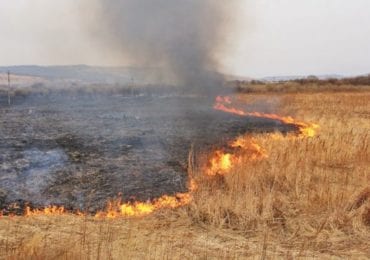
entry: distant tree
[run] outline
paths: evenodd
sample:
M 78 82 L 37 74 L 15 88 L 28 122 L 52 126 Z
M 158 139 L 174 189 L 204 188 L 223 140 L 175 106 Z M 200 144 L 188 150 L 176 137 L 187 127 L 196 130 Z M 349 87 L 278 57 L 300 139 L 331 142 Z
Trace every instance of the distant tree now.
M 317 76 L 313 75 L 309 75 L 309 77 L 308 75 L 306 79 L 310 81 L 318 81 L 319 79 Z

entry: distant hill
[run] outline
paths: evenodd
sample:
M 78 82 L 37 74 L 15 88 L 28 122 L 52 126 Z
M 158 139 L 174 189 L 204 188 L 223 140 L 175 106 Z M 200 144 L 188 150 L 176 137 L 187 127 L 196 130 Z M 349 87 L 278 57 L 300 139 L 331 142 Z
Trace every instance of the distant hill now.
M 127 83 L 135 81 L 142 82 L 153 69 L 147 68 L 114 67 L 96 67 L 84 65 L 60 66 L 48 66 L 26 65 L 17 66 L 0 67 L 0 73 L 5 74 L 8 70 L 12 74 L 23 76 L 37 77 L 45 79 L 49 81 L 56 81 L 60 80 L 65 81 L 72 81 L 84 83 L 105 83 L 109 84 L 122 83 Z
M 167 82 L 167 78 L 161 78 L 161 73 L 155 68 L 146 67 L 142 68 L 134 67 L 101 67 L 82 65 L 58 66 L 21 65 L 19 66 L 12 66 L 0 67 L 0 74 L 6 74 L 9 70 L 12 75 L 27 77 L 35 77 L 49 81 L 64 81 L 82 83 L 123 84 L 132 83 L 141 84 L 145 84 Z M 228 81 L 239 80 L 243 80 L 247 81 L 252 80 L 251 78 L 229 75 L 221 75 Z M 221 74 L 214 72 L 216 76 Z
M 43 81 L 44 82 L 52 81 L 71 82 L 86 84 L 94 83 L 109 84 L 127 84 L 129 83 L 144 84 L 167 82 L 165 78 L 160 78 L 158 69 L 149 67 L 144 68 L 134 67 L 105 67 L 81 65 L 57 66 L 19 65 L 21 66 L 8 66 L 0 67 L 0 85 L 4 83 L 4 78 L 6 78 L 6 74 L 9 70 L 14 80 L 19 80 L 14 82 L 18 84 Z M 308 79 L 311 76 L 276 76 L 260 78 L 254 78 L 225 74 L 221 75 L 228 81 L 242 81 L 249 82 L 253 80 L 256 80 L 264 82 L 276 82 Z M 339 80 L 345 78 L 343 75 L 331 74 L 328 75 L 313 76 L 320 80 L 335 79 Z M 220 75 L 216 71 L 215 75 Z

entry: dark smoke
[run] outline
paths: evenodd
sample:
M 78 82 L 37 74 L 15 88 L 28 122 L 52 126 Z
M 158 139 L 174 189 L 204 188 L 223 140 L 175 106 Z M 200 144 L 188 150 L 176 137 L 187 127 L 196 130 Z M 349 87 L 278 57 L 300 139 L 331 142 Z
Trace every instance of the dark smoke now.
M 97 11 L 94 22 L 96 34 L 113 48 L 121 52 L 130 63 L 138 66 L 156 68 L 156 77 L 168 84 L 175 84 L 189 89 L 196 88 L 210 89 L 222 86 L 223 80 L 219 68 L 218 52 L 222 50 L 232 13 L 233 6 L 237 0 L 129 0 L 95 0 Z

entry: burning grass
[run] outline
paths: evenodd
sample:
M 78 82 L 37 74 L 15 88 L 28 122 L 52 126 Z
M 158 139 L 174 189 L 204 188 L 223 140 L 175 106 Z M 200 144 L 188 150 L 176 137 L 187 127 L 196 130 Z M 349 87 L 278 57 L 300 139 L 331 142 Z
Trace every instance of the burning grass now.
M 157 212 L 145 217 L 108 220 L 86 216 L 82 217 L 66 214 L 59 215 L 61 209 L 55 208 L 56 214 L 52 217 L 34 214 L 29 217 L 3 217 L 0 221 L 0 249 L 4 257 L 17 258 L 117 258 L 198 258 L 227 257 L 231 258 L 254 257 L 288 258 L 298 256 L 315 257 L 367 257 L 370 253 L 370 229 L 369 224 L 370 199 L 368 195 L 370 179 L 369 167 L 370 159 L 369 134 L 370 92 L 361 93 L 343 92 L 336 94 L 319 93 L 315 94 L 287 94 L 280 97 L 279 113 L 283 115 L 293 114 L 306 122 L 314 122 L 321 127 L 316 137 L 309 130 L 307 138 L 301 138 L 305 133 L 303 126 L 312 126 L 317 130 L 315 125 L 294 121 L 289 122 L 301 125 L 299 136 L 275 134 L 257 134 L 237 139 L 223 150 L 218 150 L 209 155 L 195 154 L 190 156 L 192 197 L 185 207 L 171 207 L 173 199 L 161 201 L 169 207 L 159 207 Z M 241 103 L 251 103 L 270 99 L 269 94 L 241 95 L 236 98 Z M 136 212 L 140 205 L 125 205 L 126 212 Z M 121 209 L 125 204 L 111 204 L 114 213 Z M 222 99 L 223 106 L 229 107 L 231 100 Z M 149 211 L 159 203 L 160 199 L 150 204 Z M 176 198 L 175 203 L 183 202 L 181 196 Z M 194 165 L 194 157 L 203 163 Z M 175 210 L 164 210 L 167 208 L 178 208 Z
M 123 203 L 120 198 L 114 201 L 110 201 L 104 211 L 100 211 L 95 214 L 95 217 L 100 218 L 135 217 L 145 216 L 162 209 L 173 209 L 187 205 L 192 202 L 193 194 L 198 187 L 192 173 L 189 172 L 189 177 L 188 192 L 184 193 L 178 193 L 173 196 L 165 195 L 147 202 L 133 201 L 134 202 Z M 239 165 L 243 162 L 243 158 L 247 158 L 251 162 L 269 157 L 266 152 L 257 142 L 253 137 L 246 135 L 239 137 L 228 144 L 228 149 L 232 152 L 226 152 L 222 150 L 216 150 L 211 156 L 208 163 L 202 169 L 205 175 L 215 177 L 229 174 L 231 170 Z M 302 122 L 298 122 L 291 117 L 282 117 L 275 114 L 269 114 L 257 112 L 249 112 L 233 107 L 233 102 L 231 97 L 227 96 L 218 96 L 215 101 L 214 109 L 227 113 L 234 114 L 245 117 L 248 116 L 254 116 L 260 118 L 277 120 L 284 124 L 290 124 L 295 126 L 298 130 L 296 136 L 290 133 L 289 138 L 301 137 L 302 138 L 315 136 L 318 125 Z M 28 205 L 25 210 L 25 216 L 44 215 L 59 215 L 67 213 L 63 207 L 53 206 L 49 206 L 41 210 L 37 209 L 33 210 Z M 77 215 L 84 215 L 78 211 Z M 278 135 L 274 135 L 275 140 Z

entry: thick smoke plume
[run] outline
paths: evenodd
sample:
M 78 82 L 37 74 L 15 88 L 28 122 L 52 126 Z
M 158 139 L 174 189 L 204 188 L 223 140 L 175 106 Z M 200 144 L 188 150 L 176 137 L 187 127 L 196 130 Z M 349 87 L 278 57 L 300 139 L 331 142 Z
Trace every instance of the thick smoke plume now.
M 188 88 L 202 88 L 206 89 L 220 87 L 223 82 L 221 74 L 217 72 L 219 68 L 219 52 L 223 49 L 227 30 L 230 23 L 231 11 L 235 11 L 234 7 L 237 0 L 226 1 L 222 0 L 112 0 L 96 0 L 97 16 L 95 14 L 95 24 L 99 29 L 97 35 L 122 53 L 128 59 L 131 64 L 148 67 L 156 68 L 156 77 L 160 78 L 162 82 L 175 84 Z

